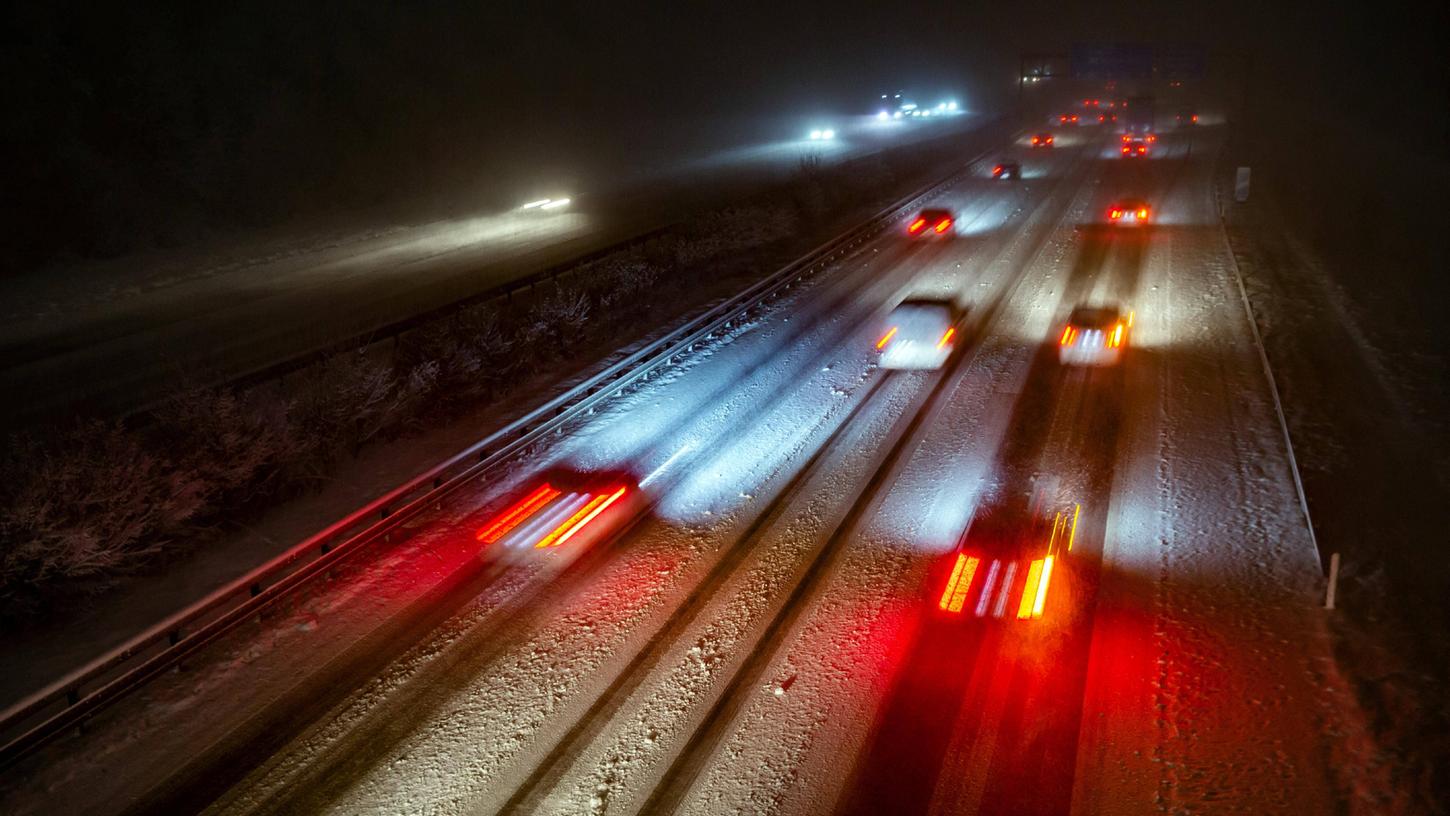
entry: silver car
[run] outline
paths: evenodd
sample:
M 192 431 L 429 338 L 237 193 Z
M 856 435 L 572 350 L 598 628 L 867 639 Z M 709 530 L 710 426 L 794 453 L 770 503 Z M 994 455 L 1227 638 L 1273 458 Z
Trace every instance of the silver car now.
M 944 364 L 954 348 L 957 332 L 956 324 L 958 315 L 956 304 L 951 300 L 915 298 L 903 301 L 892 310 L 876 346 L 881 355 L 880 366 L 887 369 L 935 369 Z

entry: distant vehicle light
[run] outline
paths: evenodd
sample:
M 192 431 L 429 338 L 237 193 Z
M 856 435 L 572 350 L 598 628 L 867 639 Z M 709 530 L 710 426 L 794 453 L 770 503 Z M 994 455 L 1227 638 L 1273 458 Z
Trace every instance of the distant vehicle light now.
M 886 120 L 890 117 L 887 111 L 879 111 L 876 118 L 879 120 Z
M 572 199 L 565 197 L 567 198 L 555 199 L 547 202 L 540 205 L 540 209 L 547 210 L 555 210 L 569 205 Z
M 897 333 L 900 328 L 893 326 L 882 336 L 876 344 L 876 348 L 878 351 L 884 349 L 885 347 Z
M 825 129 L 822 134 L 822 138 L 826 140 L 831 140 L 835 138 L 836 132 L 832 129 Z
M 927 222 L 925 218 L 918 218 L 909 225 L 908 230 L 909 233 L 914 235 L 920 232 L 925 226 Z
M 897 111 L 893 113 L 893 118 L 898 119 L 903 117 L 902 111 Z
M 947 109 L 950 111 L 954 111 L 958 110 L 958 103 L 954 101 L 949 101 L 947 104 Z
M 810 140 L 820 140 L 823 136 L 823 131 L 818 129 L 810 131 L 809 136 Z
M 938 349 L 946 348 L 955 334 L 955 328 L 953 327 L 946 331 L 937 345 Z
M 936 233 L 942 233 L 952 226 L 952 219 L 943 219 L 937 223 L 934 228 Z

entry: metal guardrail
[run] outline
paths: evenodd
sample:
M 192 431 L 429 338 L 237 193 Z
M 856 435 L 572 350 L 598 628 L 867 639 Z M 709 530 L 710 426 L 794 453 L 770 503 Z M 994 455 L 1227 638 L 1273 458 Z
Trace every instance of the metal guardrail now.
M 87 718 L 246 621 L 259 617 L 296 589 L 323 575 L 369 544 L 385 538 L 400 523 L 420 513 L 484 473 L 529 450 L 533 444 L 667 366 L 702 342 L 730 329 L 761 306 L 851 252 L 894 222 L 903 211 L 958 181 L 963 173 L 992 151 L 976 155 L 946 177 L 916 190 L 849 230 L 718 305 L 693 318 L 473 445 L 310 537 L 285 552 L 0 713 L 0 767 L 8 766 L 55 735 L 83 724 Z

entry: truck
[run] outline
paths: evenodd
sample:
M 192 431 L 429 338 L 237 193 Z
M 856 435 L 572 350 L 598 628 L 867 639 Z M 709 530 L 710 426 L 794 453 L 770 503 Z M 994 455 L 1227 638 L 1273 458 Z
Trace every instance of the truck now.
M 1146 134 L 1154 130 L 1154 98 L 1150 96 L 1134 96 L 1127 100 L 1126 110 L 1120 117 L 1120 121 L 1124 121 L 1127 133 Z

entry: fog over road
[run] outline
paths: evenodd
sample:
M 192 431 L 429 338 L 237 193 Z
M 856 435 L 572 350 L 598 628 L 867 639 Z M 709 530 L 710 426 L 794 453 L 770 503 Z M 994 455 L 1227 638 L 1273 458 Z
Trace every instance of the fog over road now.
M 107 414 L 153 404 L 181 382 L 214 383 L 354 337 L 487 290 L 788 179 L 804 160 L 817 159 L 827 166 L 981 125 L 984 117 L 969 115 L 910 122 L 882 122 L 865 115 L 761 117 L 747 120 L 677 121 L 638 125 L 644 133 L 630 148 L 601 148 L 595 169 L 582 177 L 540 168 L 541 178 L 557 179 L 520 192 L 516 207 L 547 197 L 570 196 L 567 208 L 488 209 L 421 224 L 356 224 L 350 230 L 336 226 L 309 239 L 306 224 L 284 233 L 288 240 L 227 251 L 203 248 L 152 253 L 68 270 L 42 270 L 0 279 L 0 300 L 6 311 L 0 325 L 0 390 L 30 395 L 26 401 L 6 401 L 0 414 L 7 423 L 26 424 L 81 407 Z M 837 131 L 832 140 L 811 140 L 810 131 L 825 120 Z

